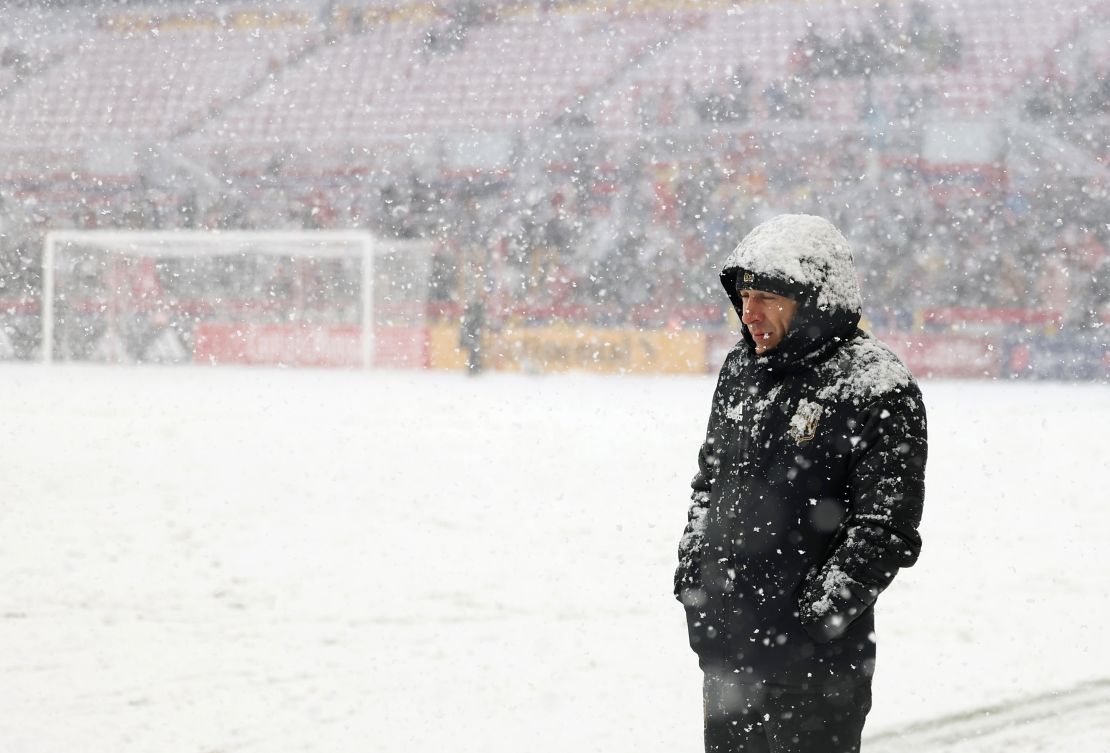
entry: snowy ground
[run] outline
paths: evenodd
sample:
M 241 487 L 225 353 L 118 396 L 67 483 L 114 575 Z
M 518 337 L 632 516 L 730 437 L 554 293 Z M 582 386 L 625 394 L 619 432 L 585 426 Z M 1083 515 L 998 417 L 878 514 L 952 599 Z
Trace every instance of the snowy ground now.
M 0 367 L 0 533 L 0 748 L 7 753 L 338 751 L 597 753 L 700 750 L 699 674 L 686 642 L 681 610 L 670 594 L 675 543 L 684 523 L 690 477 L 712 390 L 709 378 L 507 377 L 270 370 L 9 366 Z M 922 561 L 901 575 L 878 605 L 879 665 L 865 751 L 1104 752 L 1110 732 L 1110 611 L 1107 482 L 1110 477 L 1110 391 L 1104 386 L 966 383 L 924 384 L 932 437 Z

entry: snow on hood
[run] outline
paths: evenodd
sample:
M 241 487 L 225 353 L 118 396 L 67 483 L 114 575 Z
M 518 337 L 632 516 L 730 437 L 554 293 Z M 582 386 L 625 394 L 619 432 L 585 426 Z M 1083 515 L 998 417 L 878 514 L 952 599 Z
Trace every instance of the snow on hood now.
M 799 288 L 816 293 L 815 307 L 822 310 L 838 309 L 857 314 L 863 309 L 853 257 L 847 240 L 829 220 L 812 215 L 782 214 L 759 225 L 744 238 L 726 260 L 721 276 L 729 295 L 735 300 L 735 279 L 738 272 L 750 272 L 757 281 L 761 278 L 779 283 L 780 288 Z

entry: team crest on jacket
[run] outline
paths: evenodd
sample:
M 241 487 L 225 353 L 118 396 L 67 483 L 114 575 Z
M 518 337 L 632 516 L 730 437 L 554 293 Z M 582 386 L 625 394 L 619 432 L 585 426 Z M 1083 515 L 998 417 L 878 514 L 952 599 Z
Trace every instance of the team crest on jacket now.
M 799 403 L 798 407 L 790 422 L 788 434 L 799 444 L 804 444 L 815 438 L 817 426 L 823 410 L 821 404 L 802 398 Z

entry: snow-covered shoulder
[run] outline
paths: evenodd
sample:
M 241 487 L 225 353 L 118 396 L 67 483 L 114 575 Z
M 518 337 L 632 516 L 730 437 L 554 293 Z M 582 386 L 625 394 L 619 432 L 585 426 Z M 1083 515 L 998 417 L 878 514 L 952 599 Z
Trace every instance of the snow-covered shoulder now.
M 867 334 L 850 342 L 821 367 L 831 372 L 824 388 L 816 395 L 820 400 L 851 400 L 861 405 L 872 402 L 885 395 L 895 395 L 905 391 L 912 386 L 916 389 L 916 383 L 912 375 L 898 357 L 889 347 Z

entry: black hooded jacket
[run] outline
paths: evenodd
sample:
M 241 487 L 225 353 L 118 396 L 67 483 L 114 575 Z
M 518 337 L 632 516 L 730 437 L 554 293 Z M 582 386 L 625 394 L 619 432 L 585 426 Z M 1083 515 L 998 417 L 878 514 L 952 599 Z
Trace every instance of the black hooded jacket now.
M 911 375 L 890 350 L 857 328 L 860 317 L 859 293 L 848 243 L 828 221 L 803 215 L 782 215 L 756 229 L 737 247 L 721 274 L 722 283 L 740 314 L 739 289 L 748 288 L 787 295 L 799 303 L 789 330 L 779 346 L 758 357 L 748 330 L 725 359 L 713 398 L 705 442 L 700 449 L 688 525 L 680 545 L 674 592 L 686 607 L 690 640 L 703 668 L 736 672 L 740 680 L 798 687 L 867 680 L 873 671 L 875 652 L 873 604 L 900 568 L 912 565 L 918 557 L 926 454 L 926 419 L 920 392 Z

